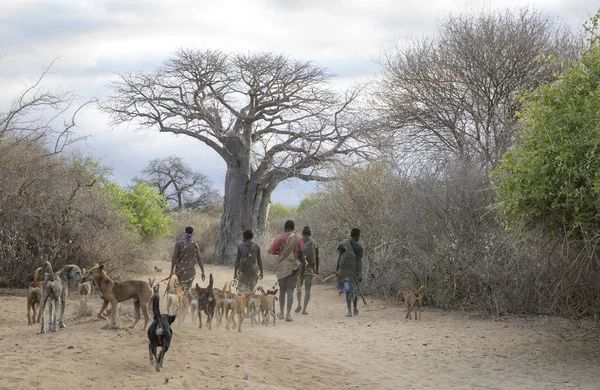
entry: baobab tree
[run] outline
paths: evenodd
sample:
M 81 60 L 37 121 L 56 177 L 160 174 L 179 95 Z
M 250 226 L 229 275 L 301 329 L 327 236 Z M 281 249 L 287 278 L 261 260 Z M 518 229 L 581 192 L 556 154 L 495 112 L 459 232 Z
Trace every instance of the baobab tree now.
M 180 157 L 172 155 L 161 159 L 159 158 L 151 160 L 142 172 L 144 176 L 133 181 L 147 181 L 149 185 L 158 189 L 159 193 L 165 197 L 169 202 L 174 203 L 179 210 L 186 208 L 190 209 L 209 205 L 220 201 L 221 197 L 216 190 L 214 190 L 210 181 L 205 175 L 199 172 L 192 170 Z
M 356 105 L 359 89 L 355 88 L 343 94 L 332 91 L 328 84 L 332 76 L 327 70 L 307 61 L 294 60 L 282 55 L 267 53 L 232 55 L 214 50 L 180 50 L 155 71 L 150 73 L 123 74 L 112 85 L 112 96 L 103 106 L 112 116 L 115 125 L 133 121 L 146 128 L 191 137 L 211 147 L 227 164 L 224 193 L 224 204 L 219 239 L 215 253 L 215 262 L 221 264 L 233 261 L 236 242 L 244 229 L 262 230 L 266 224 L 272 193 L 281 182 L 293 178 L 307 181 L 328 179 L 324 170 L 328 164 L 340 159 L 364 158 L 369 149 L 368 138 L 372 136 L 359 117 Z

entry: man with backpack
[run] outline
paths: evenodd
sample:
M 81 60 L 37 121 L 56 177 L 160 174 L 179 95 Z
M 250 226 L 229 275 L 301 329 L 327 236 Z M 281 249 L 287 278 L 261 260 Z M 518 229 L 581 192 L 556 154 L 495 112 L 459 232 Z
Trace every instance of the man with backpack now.
M 243 242 L 237 246 L 237 254 L 235 263 L 234 278 L 238 280 L 237 289 L 240 294 L 247 293 L 253 293 L 255 289 L 257 281 L 263 278 L 263 266 L 260 251 L 260 246 L 252 241 L 253 237 L 253 233 L 250 229 L 243 232 Z
M 301 236 L 295 233 L 295 223 L 291 220 L 287 220 L 284 225 L 284 233 L 282 233 L 275 238 L 268 251 L 269 254 L 278 256 L 275 269 L 280 291 L 279 301 L 280 307 L 279 319 L 284 319 L 284 309 L 287 309 L 285 317 L 286 322 L 292 322 L 291 312 L 293 301 L 293 294 L 299 274 L 301 274 L 306 261 L 304 251 L 306 247 Z
M 359 283 L 362 282 L 362 266 L 363 248 L 358 242 L 360 235 L 360 230 L 354 227 L 351 231 L 350 238 L 345 240 L 338 246 L 339 256 L 336 269 L 338 288 L 344 292 L 346 296 L 346 300 L 348 311 L 347 317 L 352 317 L 352 301 L 354 308 L 354 315 L 358 315 L 357 300 L 360 293 L 360 287 Z
M 307 308 L 310 298 L 310 294 L 314 275 L 318 275 L 319 267 L 319 249 L 315 240 L 311 236 L 311 230 L 307 225 L 302 232 L 302 237 L 306 247 L 304 251 L 306 259 L 306 266 L 302 273 L 299 276 L 296 284 L 298 305 L 295 311 L 297 313 L 302 312 L 303 315 L 308 315 Z M 302 287 L 303 283 L 305 288 L 304 306 L 302 306 Z

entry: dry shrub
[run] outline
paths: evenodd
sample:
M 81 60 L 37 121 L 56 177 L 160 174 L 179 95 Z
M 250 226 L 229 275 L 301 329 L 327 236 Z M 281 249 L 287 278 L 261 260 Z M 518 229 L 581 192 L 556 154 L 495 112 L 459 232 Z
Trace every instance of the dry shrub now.
M 94 312 L 88 301 L 81 301 L 77 304 L 75 304 L 74 315 L 73 313 L 73 318 L 81 318 L 93 316 Z
M 321 274 L 323 278 L 334 272 L 339 241 L 345 238 L 353 226 L 362 229 L 361 243 L 365 249 L 363 291 L 394 299 L 398 291 L 426 285 L 425 296 L 428 304 L 445 309 L 470 309 L 486 311 L 496 317 L 505 313 L 544 313 L 568 316 L 597 315 L 599 311 L 598 263 L 595 249 L 577 242 L 547 237 L 535 231 L 506 231 L 488 207 L 494 200 L 486 172 L 471 163 L 454 162 L 435 172 L 424 170 L 409 177 L 395 171 L 386 162 L 376 162 L 363 169 L 356 168 L 340 171 L 340 180 L 326 185 L 323 192 L 313 198 L 312 206 L 299 212 L 295 221 L 311 225 L 314 237 L 321 246 Z
M 6 138 L 0 147 L 0 232 L 0 286 L 26 286 L 30 280 L 34 270 L 46 260 L 50 261 L 56 271 L 68 263 L 89 267 L 95 263 L 105 263 L 109 272 L 137 268 L 151 249 L 138 243 L 138 238 L 127 230 L 127 223 L 100 188 L 99 183 L 93 180 L 89 172 L 58 154 L 49 153 L 41 142 L 21 142 Z

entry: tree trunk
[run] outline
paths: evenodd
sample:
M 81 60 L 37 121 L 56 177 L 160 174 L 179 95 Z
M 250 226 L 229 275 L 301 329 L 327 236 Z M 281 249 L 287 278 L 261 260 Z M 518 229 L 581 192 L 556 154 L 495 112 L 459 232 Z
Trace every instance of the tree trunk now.
M 214 260 L 215 264 L 231 264 L 235 261 L 237 244 L 241 242 L 243 230 L 252 229 L 256 237 L 265 230 L 272 191 L 261 183 L 259 178 L 247 174 L 245 169 L 234 161 L 230 164 L 226 175 L 224 200 L 219 237 L 216 247 Z
M 214 264 L 232 264 L 235 260 L 237 244 L 242 241 L 242 234 L 244 230 L 251 229 L 257 235 L 261 233 L 266 227 L 267 218 L 271 194 L 255 187 L 259 187 L 258 183 L 247 182 L 246 176 L 230 170 L 227 174 L 225 196 L 219 236 L 215 252 Z

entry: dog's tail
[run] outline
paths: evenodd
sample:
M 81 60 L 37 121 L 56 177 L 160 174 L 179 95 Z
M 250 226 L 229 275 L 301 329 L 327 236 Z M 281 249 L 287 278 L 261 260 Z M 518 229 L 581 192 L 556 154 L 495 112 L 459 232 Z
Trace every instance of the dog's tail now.
M 159 307 L 159 295 L 154 293 L 153 298 L 153 307 L 154 317 L 157 322 L 158 325 L 161 329 L 163 326 L 163 322 Z
M 261 285 L 257 287 L 257 290 L 261 292 L 263 295 L 267 295 L 262 285 Z
M 418 296 L 419 296 L 420 292 L 426 287 L 423 285 L 421 286 L 415 291 L 415 295 Z
M 212 294 L 213 285 L 214 281 L 212 273 L 210 273 L 209 276 L 209 283 L 207 289 L 209 295 Z
M 33 279 L 33 287 L 38 287 L 39 279 L 39 274 L 42 270 L 42 267 L 38 267 L 34 272 Z

